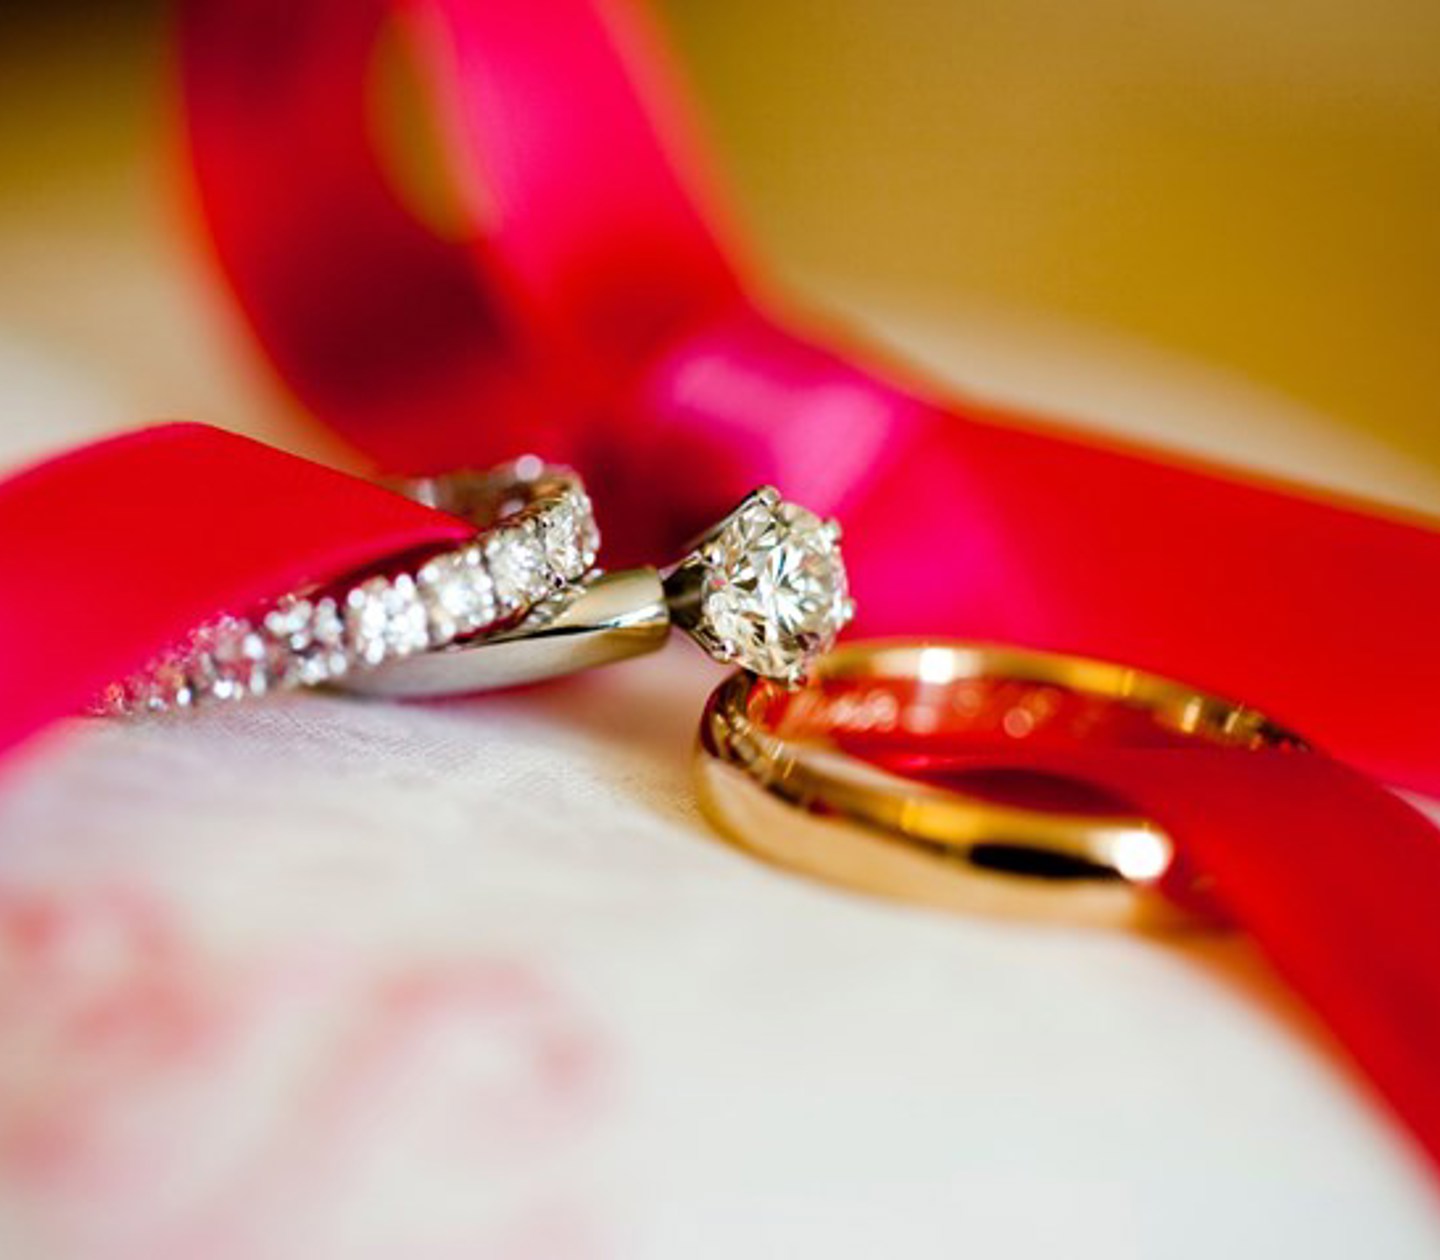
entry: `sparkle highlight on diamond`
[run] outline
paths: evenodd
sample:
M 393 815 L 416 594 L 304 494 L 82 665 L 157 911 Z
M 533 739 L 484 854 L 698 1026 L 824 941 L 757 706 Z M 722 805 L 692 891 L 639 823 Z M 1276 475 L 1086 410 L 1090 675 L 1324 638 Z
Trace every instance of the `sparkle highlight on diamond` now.
M 831 648 L 854 611 L 840 549 L 840 528 L 767 488 L 752 495 L 701 543 L 692 562 L 701 565 L 698 617 L 693 633 L 713 655 L 767 677 L 795 684 L 802 680 L 815 657 Z

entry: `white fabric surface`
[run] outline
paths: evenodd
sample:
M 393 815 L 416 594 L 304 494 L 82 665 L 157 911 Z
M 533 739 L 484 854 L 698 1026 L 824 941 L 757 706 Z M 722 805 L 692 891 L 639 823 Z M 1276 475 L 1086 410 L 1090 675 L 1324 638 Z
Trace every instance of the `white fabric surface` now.
M 1163 942 L 1111 933 L 944 916 L 852 897 L 769 868 L 716 840 L 694 811 L 687 772 L 695 719 L 717 672 L 681 645 L 658 657 L 507 696 L 408 707 L 313 696 L 160 724 L 73 723 L 0 781 L 0 1255 L 8 1257 L 530 1257 L 1107 1257 L 1432 1257 L 1440 1253 L 1440 1203 L 1418 1158 L 1314 1026 L 1238 939 Z M 1415 502 L 1434 490 L 1425 474 L 1240 387 L 1092 346 L 1057 363 L 1057 340 L 959 322 L 907 340 L 1004 392 L 1110 420 Z M 0 342 L 0 445 L 34 448 L 36 424 L 93 388 L 34 349 Z

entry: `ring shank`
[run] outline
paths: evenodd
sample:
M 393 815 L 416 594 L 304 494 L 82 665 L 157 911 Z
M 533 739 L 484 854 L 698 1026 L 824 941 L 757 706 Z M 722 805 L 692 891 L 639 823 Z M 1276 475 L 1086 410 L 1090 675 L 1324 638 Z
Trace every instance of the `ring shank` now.
M 656 651 L 665 644 L 671 623 L 658 573 L 653 569 L 637 569 L 598 576 L 582 587 L 572 589 L 509 632 L 423 653 L 347 677 L 343 684 L 348 691 L 378 697 L 416 699 L 478 692 L 530 683 Z
M 1245 753 L 1263 749 L 1304 749 L 1304 743 L 1257 711 L 1132 668 L 1049 653 L 962 643 L 881 642 L 846 646 L 820 660 L 810 687 L 791 693 L 739 674 L 721 684 L 707 707 L 696 764 L 703 809 L 725 834 L 773 861 L 855 889 L 945 907 L 1137 926 L 1172 926 L 1195 918 L 1174 905 L 1175 893 L 1193 909 L 1205 906 L 1204 892 L 1183 869 L 1162 826 L 1086 780 L 1087 757 L 1147 757 L 1199 746 Z

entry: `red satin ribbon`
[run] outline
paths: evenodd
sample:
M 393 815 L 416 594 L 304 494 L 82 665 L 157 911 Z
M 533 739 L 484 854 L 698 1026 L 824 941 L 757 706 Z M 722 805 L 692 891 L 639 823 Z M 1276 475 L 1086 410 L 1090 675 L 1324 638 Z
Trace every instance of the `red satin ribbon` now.
M 158 652 L 222 610 L 245 610 L 257 602 L 416 548 L 440 545 L 473 532 L 463 523 L 374 486 L 238 436 L 194 424 L 173 424 L 127 434 L 73 451 L 0 484 L 0 753 L 96 700 L 105 686 L 141 668 Z
M 739 281 L 680 162 L 695 168 L 655 43 L 631 4 L 590 0 L 310 0 L 194 0 L 185 8 L 184 69 L 197 186 L 219 258 L 269 355 L 312 412 L 388 468 L 418 471 L 494 461 L 526 448 L 577 463 L 592 481 L 613 557 L 662 556 L 763 480 L 846 523 L 862 632 L 945 632 L 1124 660 L 1255 704 L 1349 761 L 1389 781 L 1440 793 L 1440 532 L 1429 524 L 1232 474 L 1095 444 L 1031 419 L 935 402 L 854 352 L 839 353 L 760 308 Z M 389 17 L 408 18 L 425 78 L 443 112 L 455 175 L 475 207 L 464 240 L 444 241 L 419 224 L 396 195 L 376 152 L 371 81 L 377 39 Z
M 1040 711 L 1026 706 L 1034 684 L 968 685 L 967 704 L 946 704 L 943 686 L 865 680 L 866 696 L 887 687 L 903 713 L 927 695 L 934 728 L 816 733 L 813 722 L 769 718 L 790 735 L 822 734 L 850 753 L 898 774 L 1020 804 L 1083 812 L 1128 812 L 1163 821 L 1178 856 L 1163 885 L 1175 900 L 1244 925 L 1283 975 L 1343 1039 L 1345 1047 L 1440 1165 L 1440 1080 L 1434 1055 L 1440 1044 L 1440 835 L 1422 814 L 1369 778 L 1321 753 L 1278 748 L 1242 752 L 1204 744 L 1156 725 L 1150 716 L 1126 705 L 1044 689 L 1048 705 Z M 1016 710 L 1030 714 L 1035 725 L 1023 740 L 1007 734 L 1007 720 Z M 837 680 L 826 684 L 824 693 L 834 701 L 858 685 Z
M 1440 533 L 1378 510 L 1083 440 L 1027 419 L 938 403 L 890 372 L 776 319 L 739 279 L 694 188 L 696 160 L 651 34 L 631 5 L 590 0 L 311 0 L 198 0 L 186 8 L 185 75 L 198 188 L 220 260 L 271 358 L 313 412 L 385 466 L 424 469 L 487 462 L 528 446 L 577 463 L 591 480 L 614 556 L 663 555 L 762 480 L 844 520 L 863 630 L 960 633 L 1123 660 L 1243 698 L 1373 773 L 1414 786 L 1440 790 Z M 1439 1055 L 1440 970 L 1427 934 L 1440 912 L 1436 837 L 1423 820 L 1367 781 L 1323 762 L 1174 756 L 1162 776 L 1116 755 L 1084 769 L 1182 833 L 1188 857 L 1225 876 L 1228 904 L 1345 1038 L 1432 1150 L 1440 1154 L 1440 1109 L 1423 1067 Z M 396 196 L 376 151 L 369 89 L 376 39 L 391 16 L 409 19 L 424 76 L 444 117 L 454 172 L 474 211 L 463 240 L 442 241 L 419 225 Z M 1405 975 L 1404 987 L 1377 991 L 1374 969 Z M 1355 865 L 1366 836 L 1373 860 Z
M 1120 659 L 1249 701 L 1370 773 L 1424 790 L 1440 791 L 1440 531 L 1381 510 L 1085 440 L 1032 419 L 940 402 L 893 370 L 779 319 L 737 272 L 697 191 L 697 158 L 650 31 L 623 0 L 189 0 L 182 25 L 185 93 L 197 190 L 218 257 L 272 362 L 313 413 L 390 471 L 485 463 L 527 448 L 579 464 L 594 486 L 613 555 L 656 559 L 760 480 L 844 519 L 864 630 L 961 634 Z M 460 524 L 350 480 L 210 432 L 172 429 L 96 447 L 0 486 L 2 748 L 80 703 L 202 618 L 393 552 L 453 539 Z M 1167 776 L 1089 765 L 1184 836 L 1188 854 L 1222 876 L 1234 911 L 1360 1056 L 1434 1152 L 1440 1152 L 1440 1111 L 1415 1065 L 1440 1059 L 1440 971 L 1423 929 L 1440 918 L 1434 837 L 1368 780 L 1342 775 L 1328 784 L 1238 769 L 1221 783 L 1198 758 L 1175 756 Z M 370 89 L 377 38 L 393 15 L 408 24 L 451 142 L 450 159 L 473 212 L 462 240 L 441 240 L 406 211 L 376 154 Z

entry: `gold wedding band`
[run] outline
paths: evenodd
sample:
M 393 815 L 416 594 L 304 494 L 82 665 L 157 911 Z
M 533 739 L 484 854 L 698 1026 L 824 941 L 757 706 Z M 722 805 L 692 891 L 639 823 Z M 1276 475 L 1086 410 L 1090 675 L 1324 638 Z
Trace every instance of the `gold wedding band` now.
M 960 642 L 882 642 L 846 645 L 820 659 L 807 686 L 795 692 L 741 672 L 730 677 L 713 693 L 703 717 L 696 763 L 700 802 L 709 820 L 738 844 L 782 866 L 858 890 L 946 908 L 1148 928 L 1193 924 L 1198 917 L 1158 891 L 1161 882 L 1176 875 L 1174 846 L 1160 825 L 1049 770 L 1030 773 L 1021 754 L 1052 738 L 1083 742 L 1120 729 L 1128 738 L 1248 749 L 1305 747 L 1304 742 L 1256 710 L 1133 668 L 1060 654 Z M 963 740 L 976 729 L 991 743 L 980 785 L 927 782 L 850 751 L 857 739 L 897 750 L 925 750 L 939 737 Z M 1008 749 L 1015 758 L 1022 790 L 1003 773 Z

